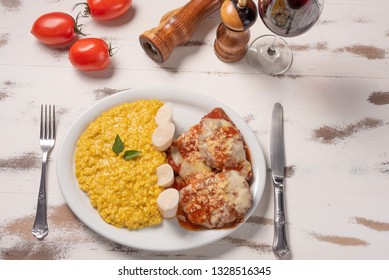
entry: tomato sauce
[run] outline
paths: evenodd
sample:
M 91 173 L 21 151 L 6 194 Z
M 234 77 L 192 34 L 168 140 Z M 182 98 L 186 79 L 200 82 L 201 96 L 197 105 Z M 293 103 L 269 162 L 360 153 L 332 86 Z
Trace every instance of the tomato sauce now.
M 215 108 L 209 113 L 202 118 L 222 119 L 228 121 L 232 123 L 233 123 L 232 121 L 226 114 L 222 108 L 216 107 L 218 108 Z
M 178 174 L 180 171 L 180 166 L 176 165 L 176 164 L 173 159 L 171 153 L 170 148 L 167 152 L 166 150 L 166 157 L 167 163 L 171 166 L 174 171 L 174 172 Z
M 182 138 L 177 139 L 176 143 L 175 144 L 183 158 L 188 158 L 191 153 L 199 151 L 198 150 L 198 138 L 200 125 L 198 124 L 197 124 L 192 127 L 191 128 L 187 134 Z
M 230 118 L 226 114 L 222 108 L 216 108 L 202 118 L 222 119 L 233 124 L 233 126 L 225 126 L 217 133 L 212 136 L 216 140 L 223 142 L 215 148 L 220 152 L 215 153 L 218 155 L 217 161 L 221 163 L 228 161 L 228 154 L 224 152 L 228 139 L 232 138 L 238 134 L 240 134 L 240 132 L 235 126 Z M 199 123 L 191 127 L 189 131 L 182 135 L 175 141 L 173 145 L 176 146 L 179 152 L 184 159 L 189 157 L 195 153 L 199 153 L 198 142 L 200 123 Z M 197 224 L 192 223 L 189 219 L 187 214 L 182 210 L 181 200 L 177 212 L 177 219 L 180 225 L 187 230 L 195 231 L 200 230 L 207 230 L 207 228 Z M 202 217 L 210 218 L 211 207 L 207 207 L 204 203 L 200 209 L 193 209 L 190 215 L 196 221 L 201 222 Z M 179 191 L 184 188 L 188 184 L 184 179 L 179 176 L 176 176 L 172 187 Z M 176 175 L 180 173 L 180 166 L 175 163 L 169 150 L 167 153 L 167 161 L 172 167 Z M 244 216 L 237 219 L 237 220 L 218 229 L 232 228 L 236 226 L 244 220 Z M 247 145 L 243 142 L 247 160 L 251 163 L 250 154 Z M 243 164 L 239 164 L 231 168 L 238 171 L 242 170 Z M 251 181 L 252 173 L 251 170 L 247 179 Z M 180 199 L 183 199 L 183 204 L 185 204 L 185 198 L 180 195 Z
M 189 220 L 185 212 L 179 207 L 177 213 L 177 217 L 183 217 L 183 219 L 179 218 L 177 218 L 179 225 L 185 229 L 190 231 L 209 230 L 217 230 L 230 229 L 235 227 L 244 221 L 243 220 L 237 220 L 231 223 L 225 225 L 221 228 L 215 228 L 209 229 L 204 227 L 200 225 L 194 224 Z

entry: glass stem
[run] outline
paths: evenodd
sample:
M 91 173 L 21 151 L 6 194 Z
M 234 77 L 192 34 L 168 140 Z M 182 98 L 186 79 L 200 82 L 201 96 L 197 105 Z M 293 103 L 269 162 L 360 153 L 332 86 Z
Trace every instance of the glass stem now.
M 277 36 L 274 36 L 274 39 L 272 43 L 269 47 L 267 51 L 268 55 L 270 56 L 274 56 L 276 53 L 277 52 L 276 47 Z

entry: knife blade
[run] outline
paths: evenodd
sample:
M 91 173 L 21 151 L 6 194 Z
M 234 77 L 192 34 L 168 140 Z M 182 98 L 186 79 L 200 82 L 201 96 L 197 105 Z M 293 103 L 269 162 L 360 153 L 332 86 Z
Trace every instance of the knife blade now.
M 270 154 L 272 175 L 272 179 L 274 187 L 274 230 L 273 251 L 278 258 L 284 258 L 289 252 L 289 250 L 286 233 L 286 224 L 284 202 L 284 173 L 285 165 L 284 142 L 283 119 L 283 106 L 279 103 L 275 103 L 273 108 L 270 135 Z

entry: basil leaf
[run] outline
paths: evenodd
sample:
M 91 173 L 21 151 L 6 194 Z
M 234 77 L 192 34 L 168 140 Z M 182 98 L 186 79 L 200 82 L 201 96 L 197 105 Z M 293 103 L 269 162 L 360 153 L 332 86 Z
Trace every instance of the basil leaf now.
M 112 147 L 113 152 L 117 155 L 123 151 L 124 149 L 124 145 L 119 135 L 116 135 L 114 143 Z
M 136 150 L 127 150 L 125 151 L 123 156 L 124 160 L 128 161 L 133 159 L 138 156 L 141 152 Z

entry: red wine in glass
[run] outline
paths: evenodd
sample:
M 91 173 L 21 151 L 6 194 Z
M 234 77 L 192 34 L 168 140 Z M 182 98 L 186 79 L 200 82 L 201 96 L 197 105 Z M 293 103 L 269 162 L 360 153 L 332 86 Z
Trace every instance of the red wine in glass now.
M 292 37 L 300 35 L 309 30 L 317 21 L 321 14 L 324 4 L 324 0 L 258 0 L 258 11 L 261 18 L 266 27 L 275 34 L 282 37 Z M 250 64 L 258 71 L 274 75 L 283 73 L 289 69 L 293 60 L 293 53 L 286 41 L 273 35 L 264 35 L 254 40 L 248 48 L 247 58 Z
M 308 1 L 309 0 L 288 0 L 287 2 L 290 8 L 291 7 L 293 9 L 298 9 L 305 5 Z
M 258 6 L 259 14 L 267 28 L 279 36 L 288 37 L 298 36 L 307 31 L 314 25 L 320 16 L 323 4 L 323 1 L 313 0 L 258 0 Z

